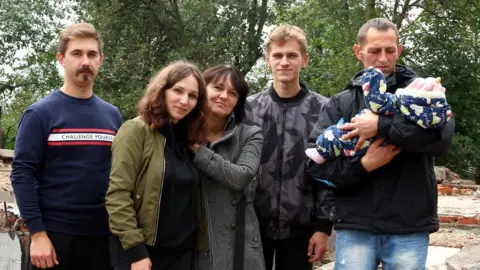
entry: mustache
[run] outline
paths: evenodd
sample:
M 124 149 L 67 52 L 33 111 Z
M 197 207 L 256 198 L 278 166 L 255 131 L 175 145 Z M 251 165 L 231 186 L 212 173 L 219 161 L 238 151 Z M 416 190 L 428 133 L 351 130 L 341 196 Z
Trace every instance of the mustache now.
M 80 73 L 89 72 L 87 73 L 93 74 L 93 71 L 88 67 L 84 67 L 77 69 L 76 74 L 77 75 Z

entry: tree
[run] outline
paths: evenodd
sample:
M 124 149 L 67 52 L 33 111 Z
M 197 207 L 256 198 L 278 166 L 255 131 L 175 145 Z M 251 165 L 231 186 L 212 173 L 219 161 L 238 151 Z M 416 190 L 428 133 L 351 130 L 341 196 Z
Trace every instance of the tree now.
M 437 0 L 439 1 L 426 1 L 422 15 L 414 26 L 409 29 L 410 37 L 410 43 L 414 41 L 416 46 L 410 50 L 409 61 L 422 74 L 426 76 L 438 76 L 442 78 L 442 84 L 447 88 L 447 100 L 452 106 L 456 123 L 454 142 L 448 155 L 438 160 L 438 162 L 447 165 L 464 177 L 474 177 L 480 181 L 480 159 L 477 154 L 480 137 L 480 122 L 478 118 L 480 111 L 480 98 L 478 94 L 480 87 L 480 50 L 478 46 L 479 42 L 480 18 L 480 0 L 465 0 L 453 2 Z M 468 175 L 473 169 L 475 175 Z
M 342 90 L 354 73 L 362 68 L 353 55 L 352 49 L 358 29 L 367 19 L 377 16 L 389 18 L 398 27 L 404 48 L 400 62 L 410 65 L 422 76 L 440 76 L 447 91 L 447 100 L 452 106 L 456 121 L 456 130 L 451 151 L 447 156 L 437 159 L 437 164 L 448 166 L 465 177 L 473 177 L 465 174 L 472 168 L 476 168 L 476 178 L 480 180 L 480 159 L 476 153 L 480 142 L 480 124 L 477 116 L 480 112 L 480 97 L 478 93 L 480 86 L 480 55 L 479 51 L 480 1 L 476 0 L 449 1 L 443 0 L 396 0 L 374 1 L 370 0 L 360 1 L 321 1 L 307 0 L 291 9 L 281 10 L 278 23 L 286 22 L 300 25 L 307 33 L 311 59 L 309 67 L 304 71 L 302 77 L 311 88 L 325 95 L 330 96 Z
M 212 0 L 208 1 L 192 0 L 171 0 L 167 1 L 127 0 L 87 0 L 83 6 L 85 12 L 84 17 L 98 27 L 105 40 L 105 59 L 102 72 L 96 83 L 95 89 L 121 109 L 124 118 L 132 118 L 135 114 L 134 102 L 139 99 L 148 80 L 154 73 L 169 62 L 176 60 L 183 59 L 196 63 L 202 68 L 221 63 L 229 63 L 238 67 L 245 75 L 262 55 L 263 28 L 268 22 L 273 20 L 273 14 L 268 8 L 279 4 L 265 0 L 244 0 L 240 1 Z
M 57 70 L 55 57 L 56 47 L 56 39 L 58 30 L 66 20 L 71 19 L 70 13 L 73 2 L 56 0 L 37 1 L 33 0 L 1 0 L 0 5 L 0 49 L 0 93 L 1 109 L 4 113 L 0 119 L 0 128 L 4 129 L 5 134 L 3 142 L 7 142 L 6 146 L 11 147 L 10 142 L 16 133 L 9 132 L 19 120 L 11 121 L 12 115 L 18 113 L 11 110 L 11 105 L 18 97 L 40 97 L 60 84 L 60 77 Z M 23 107 L 15 108 L 22 111 L 29 104 L 23 104 Z
M 323 1 L 307 0 L 302 4 L 289 9 L 279 10 L 278 23 L 289 23 L 300 26 L 306 33 L 309 45 L 310 62 L 308 68 L 301 73 L 303 79 L 310 88 L 326 96 L 330 96 L 342 90 L 355 72 L 359 71 L 361 67 L 353 54 L 352 47 L 355 42 L 358 29 L 364 21 L 365 7 L 356 1 L 337 1 L 333 0 Z
M 375 0 L 366 0 L 366 20 L 368 20 L 376 17 L 375 14 Z M 395 2 L 398 3 L 398 1 Z

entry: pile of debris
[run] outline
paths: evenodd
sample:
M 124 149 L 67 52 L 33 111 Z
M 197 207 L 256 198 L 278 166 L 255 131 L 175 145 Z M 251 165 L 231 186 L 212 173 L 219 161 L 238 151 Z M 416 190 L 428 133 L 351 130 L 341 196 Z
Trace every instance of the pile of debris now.
M 18 209 L 17 210 L 14 206 L 8 205 L 4 208 L 0 208 L 0 232 L 11 231 L 19 231 L 27 233 L 28 231 L 25 225 L 24 224 L 23 219 L 20 217 Z
M 429 257 L 433 257 L 436 263 L 426 269 L 473 270 L 480 270 L 480 185 L 476 185 L 475 181 L 463 180 L 458 176 L 447 168 L 439 167 L 434 170 L 437 175 L 438 193 L 438 212 L 441 228 L 437 233 L 431 234 L 430 241 L 430 248 L 434 248 L 437 250 L 436 254 L 444 254 L 444 258 L 429 253 Z
M 0 149 L 0 269 L 27 269 L 28 267 L 24 265 L 24 260 L 26 252 L 26 246 L 28 235 L 28 231 L 16 205 L 12 187 L 10 181 L 11 166 L 13 159 L 13 151 L 11 150 Z
M 0 149 L 0 202 L 14 203 L 15 201 L 12 186 L 11 188 L 10 178 L 9 178 L 11 170 L 11 164 L 13 160 L 13 150 Z
M 449 184 L 456 185 L 471 186 L 475 186 L 476 182 L 472 180 L 465 180 L 460 178 L 460 176 L 448 168 L 440 166 L 439 166 L 434 167 L 434 168 L 437 184 L 444 184 L 442 185 Z
M 438 213 L 440 220 L 440 230 L 430 235 L 430 242 L 426 268 L 432 270 L 480 270 L 480 185 L 476 185 L 475 181 L 461 179 L 459 175 L 445 167 L 435 167 L 435 172 L 439 195 L 438 198 Z M 314 270 L 330 270 L 334 269 L 334 244 L 329 243 L 332 248 L 327 254 L 322 264 L 318 264 L 313 267 Z M 335 241 L 335 235 L 333 234 L 329 241 Z M 383 269 L 380 265 L 379 269 Z
M 11 166 L 13 159 L 13 150 L 0 149 L 0 232 L 3 231 L 15 230 L 18 231 L 26 231 L 23 221 L 20 216 L 18 209 L 15 203 L 15 199 L 13 191 L 10 180 Z

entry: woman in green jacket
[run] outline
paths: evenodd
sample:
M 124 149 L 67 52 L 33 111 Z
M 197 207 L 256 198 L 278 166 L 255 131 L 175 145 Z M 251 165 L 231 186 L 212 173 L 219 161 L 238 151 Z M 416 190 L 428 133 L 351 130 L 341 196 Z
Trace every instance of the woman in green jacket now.
M 111 261 L 115 270 L 187 270 L 192 268 L 198 222 L 197 213 L 197 200 L 199 176 L 187 146 L 196 143 L 202 143 L 202 131 L 204 124 L 203 113 L 199 110 L 203 105 L 205 93 L 205 84 L 199 69 L 194 65 L 184 62 L 176 62 L 166 67 L 151 79 L 144 96 L 138 104 L 139 117 L 125 122 L 121 127 L 115 137 L 112 148 L 112 164 L 109 187 L 106 197 L 106 204 L 109 215 L 109 223 L 112 234 L 111 243 Z

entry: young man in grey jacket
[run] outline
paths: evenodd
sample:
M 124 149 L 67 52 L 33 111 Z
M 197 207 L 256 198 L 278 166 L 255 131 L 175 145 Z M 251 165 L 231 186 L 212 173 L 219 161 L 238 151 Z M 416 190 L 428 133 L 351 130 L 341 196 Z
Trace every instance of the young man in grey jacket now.
M 256 178 L 255 209 L 259 219 L 266 266 L 269 270 L 273 267 L 274 252 L 276 270 L 289 269 L 312 269 L 311 263 L 320 260 L 325 253 L 332 227 L 331 219 L 333 203 L 331 191 L 319 188 L 318 184 L 309 178 L 306 169 L 306 158 L 304 151 L 307 147 L 307 138 L 312 131 L 322 107 L 328 100 L 323 96 L 309 90 L 299 79 L 301 69 L 307 66 L 309 59 L 305 34 L 299 27 L 288 25 L 282 25 L 273 30 L 267 39 L 265 61 L 272 71 L 274 80 L 273 84 L 269 89 L 249 97 L 246 106 L 246 112 L 248 120 L 261 127 L 265 137 L 259 171 Z

